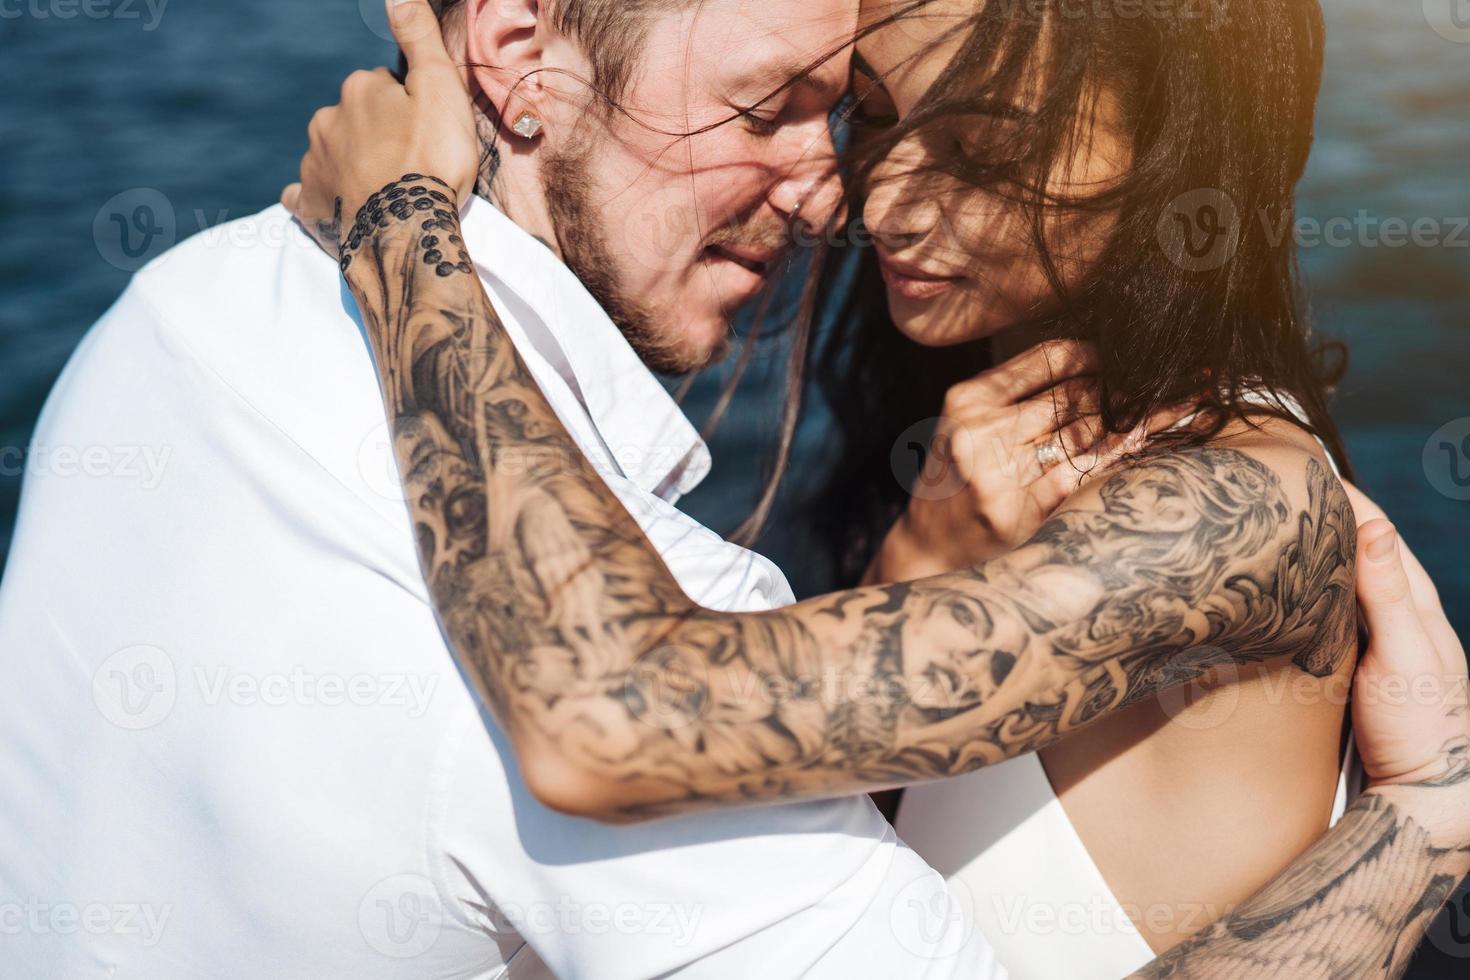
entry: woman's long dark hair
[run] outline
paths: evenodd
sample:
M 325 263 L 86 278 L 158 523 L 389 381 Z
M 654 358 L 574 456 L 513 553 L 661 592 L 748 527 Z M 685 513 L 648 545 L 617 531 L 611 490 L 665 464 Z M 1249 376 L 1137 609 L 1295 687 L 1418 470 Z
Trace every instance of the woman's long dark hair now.
M 1305 424 L 1345 464 L 1341 441 L 1326 409 L 1327 390 L 1342 372 L 1340 348 L 1312 349 L 1292 239 L 1295 188 L 1307 162 L 1322 64 L 1323 26 L 1317 0 L 1236 0 L 1212 15 L 1191 4 L 1168 5 L 1169 16 L 1149 16 L 1149 5 L 1105 0 L 977 0 L 977 12 L 949 36 L 964 39 L 956 55 L 909 117 L 871 141 L 849 167 L 858 191 L 878 161 L 900 140 L 948 126 L 977 124 L 1019 102 L 1036 64 L 1045 74 L 1036 115 L 1023 126 L 1006 127 L 984 162 L 938 160 L 947 174 L 1014 201 L 1028 217 L 1034 246 L 1057 299 L 1040 327 L 1097 344 L 1103 423 L 1110 432 L 1127 432 L 1155 410 L 1204 397 L 1199 423 L 1162 441 L 1199 444 L 1217 436 L 1226 424 L 1263 410 L 1244 400 L 1256 391 L 1291 397 L 1302 409 Z M 847 574 L 858 575 L 908 499 L 889 459 L 898 438 L 915 423 L 938 416 L 946 388 L 990 364 L 984 342 L 927 350 L 901 336 L 888 317 L 871 248 L 857 260 L 856 286 L 843 297 L 851 312 L 813 354 L 814 378 L 834 408 L 844 439 L 842 458 L 813 516 L 848 560 Z M 1084 197 L 1060 198 L 1043 179 L 1082 142 L 1090 102 L 1102 87 L 1118 100 L 1134 158 L 1124 178 Z M 1052 216 L 1091 211 L 1116 215 L 1116 224 L 1096 264 L 1080 283 L 1064 283 L 1044 232 Z M 1170 237 L 1171 223 L 1200 219 L 1200 234 L 1227 234 L 1225 261 L 1200 261 L 1186 237 Z M 900 4 L 894 17 L 922 11 L 928 0 Z

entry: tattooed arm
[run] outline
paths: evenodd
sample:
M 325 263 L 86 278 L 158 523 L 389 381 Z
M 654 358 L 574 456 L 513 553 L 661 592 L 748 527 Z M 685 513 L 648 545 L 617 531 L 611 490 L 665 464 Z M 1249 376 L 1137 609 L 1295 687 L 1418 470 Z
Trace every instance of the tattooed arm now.
M 1348 648 L 1352 606 L 1341 594 L 1354 523 L 1333 483 L 1308 459 L 1301 492 L 1289 493 L 1272 471 L 1239 449 L 1208 449 L 1148 461 L 1111 480 L 1087 504 L 1059 515 L 1015 556 L 939 580 L 841 594 L 777 612 L 745 616 L 716 615 L 689 602 L 561 429 L 502 333 L 476 281 L 421 240 L 433 236 L 454 247 L 452 212 L 431 206 L 414 236 L 365 233 L 347 267 L 373 336 L 428 574 L 452 642 L 514 739 L 533 790 L 551 805 L 602 816 L 801 795 L 956 772 L 1034 746 L 1217 661 L 1290 656 L 1302 670 L 1322 674 Z M 1373 790 L 1287 872 L 1226 917 L 1140 971 L 1139 978 L 1400 977 L 1428 921 L 1470 866 L 1466 739 L 1451 740 L 1427 774 Z M 826 667 L 839 690 L 808 689 Z M 1294 495 L 1307 505 L 1288 520 Z
M 638 778 L 677 785 L 693 800 L 701 770 L 680 753 L 726 761 L 702 772 L 713 786 L 726 772 L 759 772 L 762 762 L 790 760 L 762 781 L 728 782 L 756 798 L 772 787 L 803 791 L 802 769 L 867 762 L 886 777 L 955 764 L 961 729 L 925 736 L 937 755 L 924 761 L 892 750 L 904 722 L 877 722 L 866 736 L 854 713 L 875 703 L 897 716 L 930 711 L 935 729 L 981 712 L 988 700 L 1009 723 L 969 737 L 1000 753 L 1063 730 L 1068 715 L 1102 711 L 1156 687 L 1171 668 L 1196 669 L 1181 636 L 1212 639 L 1237 658 L 1267 656 L 1277 635 L 1305 671 L 1327 671 L 1320 634 L 1342 629 L 1341 571 L 1352 525 L 1323 473 L 1314 472 L 1293 536 L 1284 535 L 1286 497 L 1269 471 L 1237 451 L 1211 450 L 1144 464 L 1098 493 L 1102 506 L 1069 512 L 1053 522 L 1011 563 L 988 565 L 945 582 L 837 595 L 795 612 L 723 618 L 689 606 L 638 534 L 555 426 L 507 344 L 473 332 L 489 306 L 477 312 L 445 307 L 463 347 L 420 346 L 465 363 L 481 459 L 466 470 L 443 431 L 414 421 L 399 427 L 405 460 L 450 453 L 450 466 L 406 469 L 419 515 L 436 523 L 420 534 L 427 558 L 447 554 L 431 536 L 460 539 L 448 500 L 475 467 L 488 466 L 489 508 L 506 516 L 487 520 L 476 501 L 464 574 L 437 565 L 435 595 L 442 608 L 479 607 L 453 634 L 487 671 L 501 716 L 529 723 L 530 744 L 552 744 L 555 757 L 582 751 L 622 772 L 632 752 L 645 751 Z M 1452 739 L 1426 774 L 1372 790 L 1283 875 L 1229 915 L 1136 974 L 1140 978 L 1401 977 L 1426 924 L 1470 867 L 1465 738 Z M 942 647 L 951 628 L 959 642 L 1014 630 L 1018 652 L 1006 662 L 998 646 L 976 655 L 999 687 L 985 698 L 953 698 L 954 713 L 918 706 L 901 689 L 917 672 L 899 675 L 912 643 Z M 596 648 L 599 613 L 582 626 L 554 625 L 556 598 L 578 584 L 588 598 L 610 589 L 630 612 L 618 628 L 645 641 L 602 655 L 602 683 L 587 686 L 575 652 L 555 652 L 570 634 Z M 520 494 L 565 515 L 567 499 L 585 508 L 564 521 L 598 533 L 587 547 L 565 536 L 540 559 L 517 560 L 514 540 L 532 535 L 546 516 L 517 531 L 516 477 L 534 471 Z M 822 660 L 813 650 L 832 641 L 848 643 L 846 668 L 867 673 L 875 700 L 811 697 L 812 713 L 804 715 L 798 682 Z M 1032 685 L 1040 700 L 1017 707 L 1000 692 L 1035 651 L 1047 651 L 1060 677 L 1101 701 L 1074 703 Z M 433 378 L 460 376 L 460 367 L 442 373 L 401 371 L 425 380 L 398 394 L 410 420 L 454 399 Z M 1045 574 L 1084 591 L 1053 608 L 1021 585 L 1022 576 Z M 745 698 L 719 702 L 715 692 L 743 688 L 712 679 L 735 668 L 793 684 L 784 690 L 743 685 Z M 437 294 L 439 272 L 393 263 L 391 246 L 380 240 L 370 248 L 369 268 L 395 267 Z M 520 650 L 508 652 L 493 634 L 532 612 Z M 507 433 L 538 446 L 518 466 Z M 1283 584 L 1287 568 L 1324 569 L 1290 587 Z M 583 733 L 581 744 L 555 744 L 560 724 Z M 412 315 L 373 321 L 403 325 L 408 349 L 415 333 Z M 633 650 L 647 650 L 648 676 L 627 667 Z M 1195 553 L 1207 541 L 1232 559 Z M 630 717 L 653 731 L 627 736 Z M 1117 605 L 1084 590 L 1117 591 Z M 608 736 L 629 739 L 617 750 L 598 742 Z M 534 603 L 521 604 L 527 587 L 540 590 Z M 522 683 L 510 679 L 518 667 L 532 672 Z M 487 560 L 495 571 L 475 583 Z M 1125 617 L 1150 624 L 1141 634 Z M 1123 645 L 1153 643 L 1122 655 Z M 484 433 L 500 431 L 504 449 Z M 940 662 L 932 648 L 919 662 Z
M 521 363 L 463 250 L 453 190 L 434 178 L 409 177 L 369 194 L 384 161 L 449 160 L 444 144 L 467 141 L 468 99 L 426 7 L 412 2 L 392 9 L 411 70 L 403 87 L 381 73 L 357 73 L 344 86 L 344 103 L 317 114 L 300 186 L 285 198 L 317 235 L 344 234 L 334 215 L 357 217 L 337 249 L 373 346 L 427 582 L 451 647 L 516 746 L 531 790 L 553 807 L 608 819 L 638 819 L 678 810 L 854 792 L 954 775 L 1046 744 L 1075 728 L 1219 664 L 1285 658 L 1315 675 L 1329 675 L 1351 648 L 1352 521 L 1338 484 L 1306 453 L 1244 442 L 1145 460 L 1078 494 L 1016 554 L 919 582 L 849 591 L 762 614 L 732 615 L 701 608 L 687 598 L 637 526 L 579 451 Z M 460 188 L 474 179 L 469 162 L 448 172 Z
M 578 450 L 522 364 L 463 252 L 451 192 L 434 179 L 410 176 L 368 199 L 347 237 L 343 266 L 374 347 L 428 583 L 451 645 L 518 747 L 532 791 L 559 809 L 610 819 L 633 819 L 693 808 L 840 794 L 954 775 L 1045 745 L 1069 731 L 1218 665 L 1286 658 L 1318 677 L 1332 673 L 1352 647 L 1352 522 L 1341 488 L 1314 458 L 1292 450 L 1218 446 L 1146 459 L 1078 495 L 1016 553 L 959 572 L 911 583 L 843 592 L 767 613 L 731 615 L 700 608 L 686 597 L 636 525 Z
M 1066 708 L 1055 692 L 1090 672 L 1111 673 L 1110 688 L 1126 697 L 1162 680 L 1155 671 L 1125 668 L 1119 655 L 1087 659 L 1074 622 L 1027 618 L 1028 606 L 991 585 L 990 566 L 909 589 L 867 590 L 808 604 L 809 616 L 721 617 L 690 605 L 559 428 L 493 323 L 485 298 L 462 272 L 452 236 L 431 269 L 415 247 L 360 228 L 348 272 L 371 327 L 436 602 L 452 625 L 453 643 L 503 719 L 533 751 L 558 760 L 583 748 L 536 720 L 564 700 L 582 705 L 608 732 L 627 733 L 629 716 L 678 722 L 692 711 L 721 725 L 692 731 L 669 725 L 646 757 L 657 758 L 677 741 L 696 756 L 732 760 L 725 770 L 755 771 L 767 759 L 822 758 L 826 735 L 792 707 L 802 689 L 748 688 L 735 706 L 767 705 L 743 715 L 710 698 L 714 676 L 753 662 L 777 672 L 807 670 L 813 640 L 883 677 L 901 676 L 906 640 L 891 627 L 916 597 L 939 605 L 958 594 L 954 623 L 973 630 L 976 610 L 993 614 L 987 637 L 1018 629 L 1020 655 L 979 654 L 1006 693 L 989 698 L 992 711 L 1008 711 L 1032 658 L 1057 664 L 1029 685 Z M 1399 661 L 1419 650 L 1444 647 L 1439 669 L 1465 683 L 1464 653 L 1411 636 L 1369 589 L 1365 608 L 1375 640 L 1360 668 L 1353 712 L 1365 760 L 1374 776 L 1403 784 L 1378 790 L 1283 882 L 1275 883 L 1200 940 L 1171 953 L 1143 975 L 1187 974 L 1214 977 L 1396 975 L 1446 884 L 1465 869 L 1465 703 L 1450 713 L 1381 704 L 1363 696 L 1363 679 L 1431 669 Z M 1148 476 L 1150 462 L 1037 537 L 1026 564 L 1032 570 L 1115 558 L 1154 627 L 1134 655 L 1151 645 L 1159 660 L 1182 659 L 1168 642 L 1184 625 L 1227 641 L 1240 656 L 1263 654 L 1261 626 L 1274 619 L 1296 664 L 1314 672 L 1327 666 L 1300 639 L 1304 632 L 1336 633 L 1339 596 L 1324 605 L 1314 600 L 1337 589 L 1333 540 L 1342 516 L 1330 490 L 1314 495 L 1299 474 L 1284 490 L 1287 507 L 1305 505 L 1296 527 L 1282 527 L 1244 578 L 1233 575 L 1242 550 L 1261 541 L 1257 518 L 1277 510 L 1281 486 L 1258 487 L 1245 453 L 1225 492 L 1176 498 L 1183 470 Z M 1226 540 L 1233 556 L 1222 563 L 1181 561 L 1182 534 L 1193 522 Z M 854 724 L 829 745 L 850 758 L 882 757 L 884 739 L 848 739 Z M 286 198 L 304 220 L 332 214 L 332 201 L 292 188 Z M 686 668 L 666 674 L 662 689 L 639 683 L 633 653 L 642 648 L 654 664 Z M 434 25 L 429 9 L 414 0 L 394 8 L 393 26 Z M 899 693 L 893 699 L 834 696 L 821 701 L 823 719 L 830 704 L 916 706 Z M 400 212 L 450 210 L 416 202 L 385 209 L 373 226 L 385 232 Z M 410 238 L 453 231 L 452 218 L 434 213 Z M 392 128 L 427 111 L 399 104 L 377 121 Z M 906 623 L 922 625 L 918 646 L 933 639 L 934 618 L 920 609 Z M 853 642 L 854 621 L 889 642 L 876 648 Z M 1126 527 L 1146 509 L 1154 510 L 1153 533 Z M 1213 474 L 1239 447 L 1197 463 Z M 1420 747 L 1444 743 L 1428 764 L 1413 757 Z M 361 144 L 348 139 L 346 159 L 359 163 Z M 1098 513 L 1123 525 L 1116 533 L 1098 525 Z M 1171 599 L 1150 602 L 1150 579 Z M 1440 613 L 1434 634 L 1453 639 Z M 1448 740 L 1429 737 L 1440 727 L 1456 733 Z M 1310 583 L 1287 584 L 1294 569 Z M 680 779 L 700 771 L 686 761 Z M 1286 473 L 1278 458 L 1266 474 Z M 1104 628 L 1115 620 L 1083 616 Z M 997 576 L 1025 571 L 995 566 Z

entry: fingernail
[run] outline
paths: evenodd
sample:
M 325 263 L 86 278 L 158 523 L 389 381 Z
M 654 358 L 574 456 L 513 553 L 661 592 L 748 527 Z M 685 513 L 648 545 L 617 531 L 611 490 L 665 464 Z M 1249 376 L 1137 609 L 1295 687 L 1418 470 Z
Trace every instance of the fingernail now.
M 1385 562 L 1393 555 L 1397 536 L 1396 529 L 1390 526 L 1389 530 L 1383 533 L 1379 537 L 1368 543 L 1366 550 L 1368 557 L 1375 562 Z

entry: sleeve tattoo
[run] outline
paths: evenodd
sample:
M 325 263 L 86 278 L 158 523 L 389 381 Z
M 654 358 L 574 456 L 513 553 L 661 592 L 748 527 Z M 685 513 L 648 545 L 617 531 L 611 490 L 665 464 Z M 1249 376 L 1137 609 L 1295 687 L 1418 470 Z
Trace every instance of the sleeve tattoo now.
M 1066 732 L 1217 667 L 1283 658 L 1317 677 L 1335 672 L 1354 647 L 1354 520 L 1341 486 L 1315 459 L 1307 462 L 1308 507 L 1294 515 L 1276 473 L 1243 451 L 1211 446 L 1147 458 L 1105 481 L 1091 502 L 1057 513 L 1028 544 L 1000 559 L 926 580 L 841 592 L 770 612 L 728 615 L 693 604 L 569 436 L 518 357 L 462 250 L 457 216 L 432 178 L 409 176 L 369 200 L 344 243 L 343 263 L 372 339 L 426 578 L 452 648 L 519 749 L 535 744 L 603 786 L 608 799 L 591 811 L 610 819 L 638 819 L 704 807 L 836 795 L 950 776 L 1045 746 Z

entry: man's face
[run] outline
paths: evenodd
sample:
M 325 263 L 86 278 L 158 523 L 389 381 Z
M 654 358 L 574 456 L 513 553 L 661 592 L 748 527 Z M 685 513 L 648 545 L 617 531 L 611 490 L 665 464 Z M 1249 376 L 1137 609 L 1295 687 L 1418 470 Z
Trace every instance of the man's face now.
M 792 242 L 797 209 L 803 226 L 823 227 L 841 201 L 827 117 L 847 85 L 849 65 L 844 41 L 852 37 L 858 15 L 855 0 L 806 0 L 800 4 L 759 0 L 704 0 L 679 11 L 655 15 L 617 111 L 587 114 L 543 147 L 541 172 L 560 247 L 567 262 L 603 304 L 651 367 L 675 373 L 699 368 L 724 354 L 731 314 L 754 297 L 778 269 Z M 835 50 L 837 54 L 810 72 L 806 69 Z

